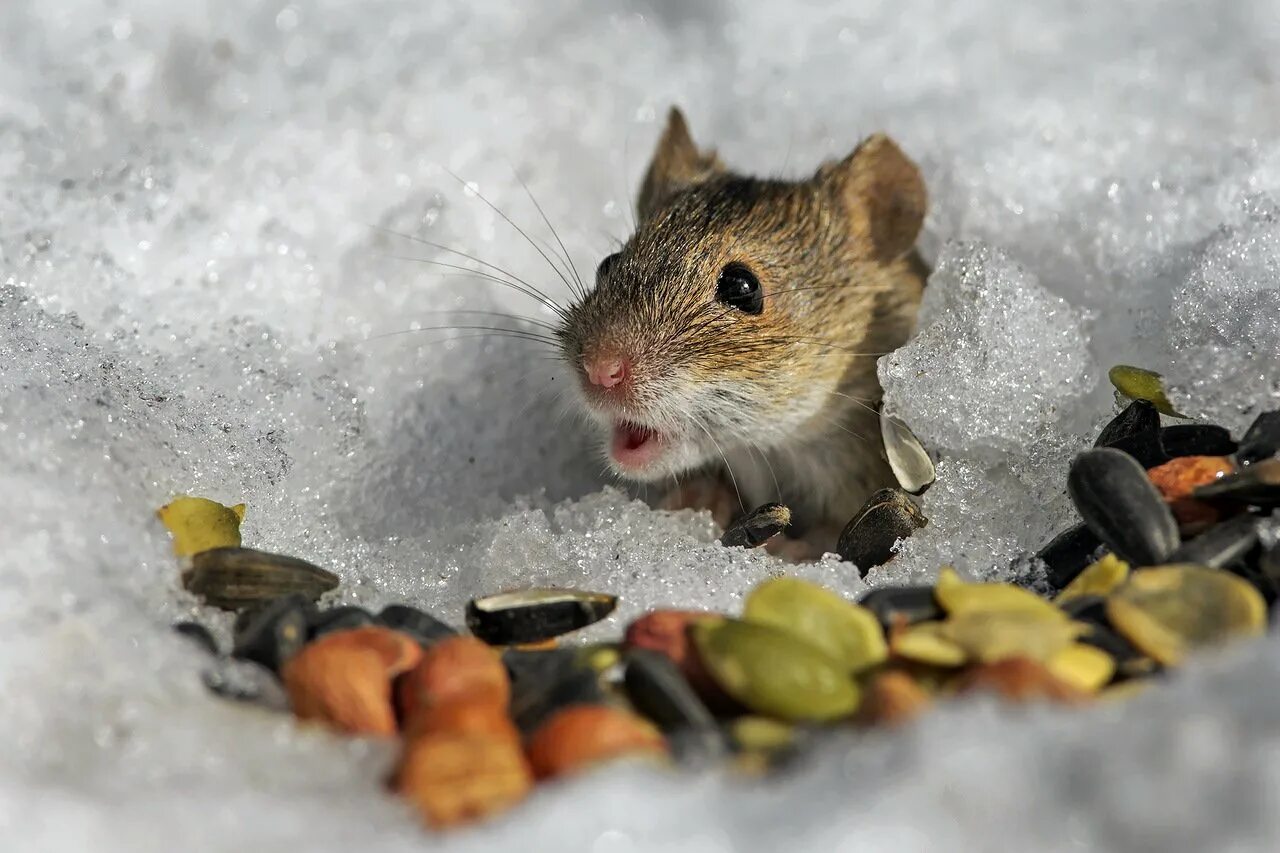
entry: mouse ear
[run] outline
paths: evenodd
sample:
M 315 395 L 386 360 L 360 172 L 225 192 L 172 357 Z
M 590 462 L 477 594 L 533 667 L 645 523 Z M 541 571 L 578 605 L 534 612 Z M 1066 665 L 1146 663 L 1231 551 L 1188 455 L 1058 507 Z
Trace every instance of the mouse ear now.
M 637 202 L 637 208 L 641 220 L 648 219 L 661 204 L 681 190 L 701 182 L 725 170 L 723 165 L 714 151 L 700 152 L 693 140 L 684 117 L 678 108 L 673 106 L 669 111 L 666 127 L 658 143 L 641 186 Z
M 923 225 L 927 200 L 923 179 L 918 168 L 887 135 L 877 134 L 867 139 L 851 154 L 840 162 L 823 167 L 817 177 L 819 181 L 833 184 L 843 201 L 849 217 L 854 240 L 860 254 L 882 260 L 896 259 L 911 249 Z

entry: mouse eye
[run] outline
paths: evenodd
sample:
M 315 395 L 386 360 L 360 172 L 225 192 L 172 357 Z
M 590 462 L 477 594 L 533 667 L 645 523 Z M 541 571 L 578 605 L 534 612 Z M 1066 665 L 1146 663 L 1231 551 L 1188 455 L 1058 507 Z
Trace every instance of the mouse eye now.
M 607 276 L 619 258 L 620 254 L 616 252 L 605 257 L 600 263 L 596 272 L 596 277 L 597 281 Z
M 725 304 L 749 314 L 758 315 L 763 311 L 763 293 L 759 280 L 751 270 L 741 263 L 730 263 L 721 271 L 717 284 L 717 299 Z

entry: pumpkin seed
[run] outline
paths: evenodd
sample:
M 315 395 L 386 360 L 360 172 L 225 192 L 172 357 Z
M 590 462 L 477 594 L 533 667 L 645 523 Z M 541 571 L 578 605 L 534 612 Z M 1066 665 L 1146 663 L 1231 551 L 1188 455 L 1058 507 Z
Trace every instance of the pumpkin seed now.
M 764 544 L 772 538 L 785 530 L 791 524 L 791 513 L 789 507 L 776 503 L 769 503 L 761 506 L 731 524 L 720 537 L 720 542 L 727 547 L 754 548 Z
M 774 627 L 731 619 L 721 621 L 696 623 L 690 629 L 697 653 L 711 675 L 723 690 L 751 710 L 788 721 L 823 721 L 846 717 L 856 710 L 860 691 L 840 662 L 788 632 Z
M 1215 645 L 1232 638 L 1258 636 L 1263 632 L 1266 622 L 1266 606 L 1259 591 L 1231 573 L 1200 566 L 1181 564 L 1138 570 L 1107 600 L 1107 614 L 1111 623 L 1139 649 L 1164 665 L 1178 665 L 1193 650 Z
M 742 619 L 753 623 L 769 625 L 785 630 L 810 643 L 844 665 L 850 673 L 860 672 L 885 660 L 888 650 L 880 624 L 872 612 L 846 600 L 826 588 L 795 578 L 769 579 L 756 586 L 746 599 Z
M 998 611 L 1031 613 L 1045 620 L 1067 621 L 1065 614 L 1051 603 L 1028 590 L 1006 583 L 965 583 L 951 567 L 942 567 L 935 589 L 935 596 L 944 610 L 952 617 L 966 613 Z
M 916 530 L 925 526 L 928 522 L 916 505 L 906 493 L 897 489 L 883 489 L 873 494 L 840 534 L 836 550 L 842 560 L 855 564 L 863 577 L 870 568 L 884 564 L 892 558 L 894 545 L 901 539 L 909 538 Z
M 1127 398 L 1150 401 L 1160 413 L 1185 419 L 1185 416 L 1176 411 L 1166 395 L 1161 375 L 1152 371 L 1128 365 L 1116 365 L 1109 370 L 1108 376 L 1114 387 Z
M 1073 461 L 1068 476 L 1068 491 L 1077 510 L 1086 524 L 1114 553 L 1132 564 L 1151 565 L 1163 562 L 1179 545 L 1178 525 L 1171 511 L 1143 469 L 1132 457 L 1112 448 L 1098 448 L 1083 452 Z
M 225 547 L 202 551 L 191 556 L 191 563 L 182 576 L 184 587 L 213 606 L 229 610 L 234 610 L 296 592 L 311 602 L 339 585 L 339 577 L 301 559 L 243 548 Z
M 965 652 L 966 659 L 989 663 L 1015 657 L 1046 661 L 1088 631 L 1086 626 L 1068 621 L 1059 610 L 1051 608 L 1052 613 L 1036 609 L 969 610 L 953 615 L 941 625 L 941 634 Z
M 1093 595 L 1106 596 L 1128 577 L 1129 565 L 1113 555 L 1109 554 L 1088 567 L 1057 595 L 1053 602 L 1059 605 L 1080 597 Z
M 888 462 L 900 486 L 909 493 L 917 495 L 923 494 L 936 479 L 936 468 L 933 461 L 916 436 L 900 419 L 889 415 L 882 409 L 880 413 L 880 423 L 882 439 Z
M 227 507 L 210 499 L 181 495 L 159 509 L 156 514 L 172 535 L 175 555 L 186 556 L 214 548 L 237 547 L 241 545 L 240 525 L 245 513 L 245 503 Z
M 617 596 L 571 589 L 547 588 L 533 588 L 474 599 L 467 605 L 466 618 L 468 627 L 475 636 L 493 645 L 530 643 L 557 637 L 590 625 L 608 616 L 616 608 Z
M 955 667 L 964 664 L 968 658 L 967 651 L 953 640 L 943 622 L 922 622 L 902 629 L 893 631 L 890 635 L 890 647 L 893 654 L 899 658 L 940 667 Z

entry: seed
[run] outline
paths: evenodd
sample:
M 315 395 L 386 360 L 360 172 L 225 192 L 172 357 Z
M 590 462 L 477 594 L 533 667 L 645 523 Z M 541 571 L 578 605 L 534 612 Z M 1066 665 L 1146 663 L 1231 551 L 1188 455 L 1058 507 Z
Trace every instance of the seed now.
M 1220 513 L 1214 506 L 1191 497 L 1194 488 L 1214 481 L 1231 472 L 1234 467 L 1230 459 L 1219 456 L 1187 456 L 1177 458 L 1149 470 L 1147 474 L 1170 507 L 1183 533 L 1193 533 L 1206 528 L 1218 520 Z
M 898 483 L 905 491 L 916 495 L 923 494 L 936 479 L 936 469 L 932 459 L 912 431 L 899 419 L 889 415 L 882 409 L 880 415 L 881 435 L 887 459 Z
M 1085 693 L 1096 693 L 1113 679 L 1116 669 L 1115 661 L 1107 653 L 1092 645 L 1077 643 L 1063 648 L 1046 661 L 1046 665 L 1050 672 L 1062 681 Z
M 1126 365 L 1116 365 L 1109 370 L 1109 378 L 1115 388 L 1123 395 L 1131 399 L 1148 400 L 1161 413 L 1175 417 L 1186 418 L 1175 410 L 1166 395 L 1161 375 L 1152 371 Z
M 1280 410 L 1261 413 L 1249 427 L 1241 441 L 1236 454 L 1236 461 L 1242 465 L 1249 465 L 1259 461 L 1280 455 Z
M 426 822 L 436 829 L 452 827 L 507 810 L 524 798 L 534 786 L 532 772 L 518 744 L 501 737 L 447 731 L 428 734 L 412 739 L 407 743 L 393 783 L 397 791 L 416 807 Z
M 277 674 L 284 662 L 300 651 L 309 638 L 307 630 L 309 603 L 303 596 L 295 594 L 276 599 L 254 608 L 244 610 L 239 614 L 234 632 L 232 657 L 258 663 Z
M 425 646 L 445 638 L 458 634 L 452 627 L 421 610 L 404 604 L 391 604 L 382 609 L 376 617 L 377 623 L 412 636 Z
M 902 659 L 940 667 L 955 667 L 964 664 L 968 658 L 967 652 L 951 638 L 944 622 L 921 622 L 921 623 L 892 630 L 889 636 L 890 648 L 894 656 Z
M 924 621 L 941 618 L 943 614 L 935 599 L 932 587 L 923 586 L 911 587 L 883 587 L 871 590 L 863 595 L 858 604 L 875 614 L 883 630 L 887 632 L 896 621 L 902 620 L 906 625 Z
M 1178 666 L 1191 651 L 1221 643 L 1231 638 L 1259 636 L 1266 627 L 1266 607 L 1262 597 L 1254 587 L 1232 574 L 1205 567 L 1182 564 L 1139 570 L 1107 600 L 1107 614 L 1112 624 L 1138 648 L 1162 664 Z
M 1054 601 L 1059 606 L 1074 599 L 1089 596 L 1106 596 L 1128 578 L 1129 565 L 1113 555 L 1109 554 L 1088 567 L 1057 595 Z
M 391 632 L 375 628 L 361 628 L 330 634 L 307 645 L 283 664 L 281 674 L 295 714 L 299 719 L 319 721 L 346 733 L 390 736 L 396 734 L 397 726 L 391 700 L 391 680 L 416 660 L 417 646 L 405 637 L 403 642 Z
M 397 707 L 402 719 L 412 720 L 423 708 L 463 696 L 490 695 L 495 705 L 504 706 L 509 702 L 511 694 L 510 679 L 497 650 L 473 637 L 455 636 L 421 650 L 421 657 L 417 664 L 400 679 L 396 686 Z
M 719 615 L 703 611 L 658 610 L 649 612 L 632 623 L 625 633 L 624 647 L 628 649 L 649 649 L 664 655 L 673 662 L 696 693 L 713 712 L 727 714 L 739 709 L 736 702 L 724 693 L 706 670 L 698 655 L 692 651 L 688 637 L 688 627 L 697 622 L 722 619 Z
M 858 715 L 861 722 L 870 725 L 898 726 L 911 721 L 927 710 L 932 703 L 930 696 L 911 676 L 902 671 L 892 670 L 876 674 L 867 685 Z
M 309 626 L 309 635 L 313 639 L 335 631 L 346 630 L 373 624 L 374 618 L 366 609 L 352 605 L 345 605 L 319 611 L 312 615 Z
M 1054 608 L 1052 616 L 1041 610 L 970 610 L 952 616 L 941 625 L 941 634 L 965 652 L 966 659 L 989 663 L 1009 658 L 1024 657 L 1045 662 L 1071 644 L 1087 630 L 1086 626 L 1066 620 L 1061 611 Z
M 422 707 L 413 718 L 405 722 L 406 738 L 416 738 L 428 733 L 447 732 L 458 734 L 476 735 L 496 739 L 506 739 L 516 744 L 520 744 L 520 733 L 507 714 L 507 705 L 495 701 L 496 695 L 488 691 L 470 695 L 456 696 L 444 701 Z
M 861 672 L 885 660 L 888 650 L 880 624 L 872 612 L 848 601 L 820 586 L 795 578 L 774 578 L 757 585 L 744 602 L 743 617 L 746 621 L 780 628 L 815 646 L 843 665 L 851 673 Z
M 660 653 L 644 649 L 632 649 L 626 655 L 625 684 L 627 693 L 634 707 L 665 731 L 680 729 L 715 729 L 715 721 L 711 713 L 670 659 Z
M 769 503 L 761 506 L 732 523 L 720 537 L 720 543 L 727 547 L 755 548 L 763 544 L 786 529 L 791 524 L 791 512 L 788 507 L 777 503 Z
M 1280 507 L 1280 456 L 1255 462 L 1243 468 L 1238 472 L 1199 487 L 1193 493 L 1195 497 L 1203 499 L 1222 499 L 1269 509 Z
M 603 762 L 628 755 L 665 756 L 667 752 L 665 740 L 655 727 L 636 715 L 603 705 L 575 705 L 559 711 L 538 728 L 529 741 L 527 752 L 530 763 L 537 777 L 548 778 L 574 773 Z
M 608 616 L 617 606 L 616 596 L 570 589 L 545 589 L 536 588 L 500 594 L 473 600 L 467 606 L 466 623 L 474 635 L 494 645 L 503 645 L 535 642 L 559 636 L 592 624 Z
M 1063 590 L 1084 569 L 1095 561 L 1094 556 L 1101 546 L 1101 541 L 1086 524 L 1081 523 L 1062 532 L 1036 553 L 1035 557 L 1046 564 L 1047 578 L 1054 588 Z
M 182 621 L 172 625 L 172 630 L 189 640 L 216 658 L 220 653 L 217 642 L 209 630 L 200 623 L 192 621 Z
M 1241 515 L 1216 524 L 1181 546 L 1168 558 L 1171 563 L 1186 563 L 1202 565 L 1214 568 L 1221 568 L 1229 566 L 1244 558 L 1258 544 L 1261 519 L 1251 515 Z
M 1111 448 L 1098 448 L 1080 453 L 1072 463 L 1068 477 L 1068 491 L 1077 510 L 1086 524 L 1119 557 L 1135 565 L 1151 565 L 1160 563 L 1179 546 L 1178 527 L 1173 515 L 1142 467 L 1128 455 Z
M 192 556 L 190 567 L 183 572 L 183 583 L 186 589 L 213 606 L 229 610 L 235 610 L 260 602 L 295 593 L 300 594 L 309 601 L 315 601 L 324 593 L 337 587 L 340 579 L 335 575 L 301 559 L 242 548 L 225 547 L 202 551 Z
M 1087 694 L 1056 676 L 1043 664 L 1033 659 L 1013 657 L 972 667 L 963 674 L 957 686 L 959 692 L 991 691 L 1011 701 L 1020 702 L 1043 700 L 1061 703 L 1074 704 L 1088 699 Z
M 1160 429 L 1160 443 L 1167 456 L 1171 458 L 1178 458 L 1186 456 L 1226 456 L 1235 453 L 1238 446 L 1225 428 L 1216 425 L 1204 424 L 1177 424 Z
M 873 494 L 840 534 L 837 551 L 842 559 L 857 566 L 861 575 L 865 576 L 869 569 L 887 562 L 893 557 L 893 548 L 898 540 L 907 538 L 927 524 L 927 520 L 907 494 L 899 489 L 883 489 Z
M 182 495 L 175 498 L 169 503 L 159 509 L 156 514 L 172 535 L 175 555 L 186 556 L 214 548 L 239 547 L 241 543 L 240 525 L 245 513 L 245 503 L 227 507 L 210 499 Z
M 602 704 L 609 700 L 602 683 L 600 671 L 590 664 L 591 653 L 575 647 L 542 651 L 507 650 L 501 657 L 510 675 L 511 685 L 510 714 L 521 732 L 532 733 L 557 711 L 575 704 Z
M 1144 468 L 1151 468 L 1169 461 L 1172 457 L 1166 452 L 1161 441 L 1161 431 L 1144 433 L 1136 433 L 1115 440 L 1104 446 L 1123 452 L 1132 457 Z
M 817 648 L 780 629 L 726 618 L 722 621 L 695 623 L 690 630 L 697 654 L 719 686 L 732 697 L 754 711 L 790 721 L 834 719 L 847 716 L 856 709 L 859 697 L 858 689 L 841 664 Z
M 1065 617 L 1061 610 L 1043 598 L 1025 589 L 1006 583 L 965 583 L 952 567 L 942 567 L 934 592 L 938 602 L 951 617 L 976 612 L 1025 612 L 1050 621 L 1065 621 Z
M 1160 427 L 1160 416 L 1154 405 L 1146 400 L 1133 400 L 1127 407 L 1113 418 L 1101 431 L 1095 443 L 1095 447 L 1109 446 L 1119 441 L 1129 439 L 1133 436 L 1148 436 L 1150 441 L 1158 442 L 1158 431 Z

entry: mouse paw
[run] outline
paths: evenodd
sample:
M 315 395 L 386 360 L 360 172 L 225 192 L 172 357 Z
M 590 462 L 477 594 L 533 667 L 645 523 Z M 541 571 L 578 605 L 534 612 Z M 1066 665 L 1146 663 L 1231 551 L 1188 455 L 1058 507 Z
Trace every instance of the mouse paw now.
M 712 476 L 696 478 L 680 484 L 665 495 L 658 505 L 659 509 L 671 511 L 687 509 L 711 511 L 714 523 L 722 530 L 729 525 L 740 511 L 739 501 L 733 490 L 721 480 Z

